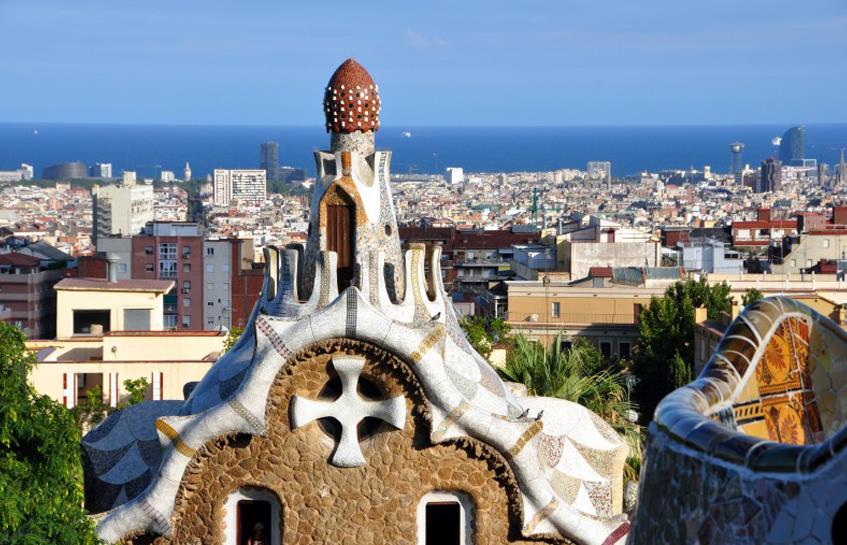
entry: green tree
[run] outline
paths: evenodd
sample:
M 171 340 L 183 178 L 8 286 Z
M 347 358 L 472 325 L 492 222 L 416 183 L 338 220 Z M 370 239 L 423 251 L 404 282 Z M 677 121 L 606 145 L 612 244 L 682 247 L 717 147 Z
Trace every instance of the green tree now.
M 725 283 L 710 286 L 703 277 L 699 281 L 689 280 L 669 286 L 663 297 L 654 297 L 646 309 L 639 316 L 639 338 L 633 358 L 633 370 L 638 379 L 635 396 L 643 411 L 641 415 L 644 420 L 651 419 L 656 406 L 661 399 L 673 390 L 693 380 L 695 308 L 706 306 L 708 319 L 717 319 L 720 314 L 731 310 L 730 286 Z
M 511 328 L 504 320 L 499 318 L 489 319 L 479 316 L 466 316 L 461 320 L 460 324 L 471 346 L 480 354 L 487 359 L 490 355 L 495 345 L 499 342 L 504 342 L 509 334 Z
M 755 302 L 764 298 L 764 294 L 756 288 L 748 288 L 742 296 L 742 302 L 745 307 Z
M 48 397 L 39 395 L 27 380 L 34 358 L 25 348 L 25 335 L 17 329 L 0 321 L 0 544 L 33 545 L 92 545 L 96 543 L 92 522 L 83 509 L 81 454 L 79 446 L 80 436 L 71 412 Z
M 235 326 L 229 330 L 229 331 L 224 341 L 222 349 L 222 354 L 228 352 L 236 343 L 242 334 L 245 329 Z
M 123 405 L 124 407 L 138 404 L 143 402 L 146 398 L 149 382 L 146 377 L 141 377 L 136 379 L 127 379 L 123 381 L 123 385 L 129 396 L 127 400 Z
M 549 349 L 538 343 L 531 342 L 519 334 L 513 342 L 504 367 L 497 371 L 505 381 L 524 384 L 531 395 L 563 399 L 580 404 L 600 416 L 625 438 L 630 447 L 630 458 L 627 462 L 626 477 L 630 480 L 636 480 L 640 466 L 642 446 L 642 429 L 629 417 L 636 413 L 636 405 L 630 400 L 626 384 L 627 372 L 620 361 L 608 362 L 594 344 L 580 338 L 569 348 L 562 348 L 560 336 L 555 338 Z
M 72 410 L 74 416 L 81 433 L 83 434 L 91 428 L 102 421 L 111 412 L 111 407 L 103 401 L 103 394 L 101 386 L 98 385 L 91 388 L 87 391 L 85 400 L 81 403 L 77 404 Z

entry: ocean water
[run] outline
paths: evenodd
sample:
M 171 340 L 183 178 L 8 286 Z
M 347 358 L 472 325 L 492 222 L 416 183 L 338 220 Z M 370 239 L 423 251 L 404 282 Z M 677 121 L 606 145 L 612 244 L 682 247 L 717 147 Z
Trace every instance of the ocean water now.
M 727 172 L 730 162 L 729 143 L 737 141 L 745 142 L 744 161 L 754 166 L 775 152 L 770 140 L 788 129 L 787 125 L 750 125 L 742 126 L 576 127 L 383 127 L 377 134 L 377 147 L 393 150 L 392 171 L 396 173 L 440 173 L 447 166 L 459 166 L 470 172 L 544 171 L 563 168 L 584 168 L 589 160 L 607 160 L 612 162 L 613 175 L 623 176 L 649 170 L 711 166 L 715 172 Z M 314 172 L 312 151 L 328 147 L 329 137 L 320 127 L 121 125 L 21 123 L 0 123 L 0 170 L 13 169 L 23 162 L 35 165 L 37 176 L 45 166 L 64 161 L 81 161 L 89 165 L 99 162 L 112 162 L 116 176 L 123 170 L 138 170 L 141 176 L 157 167 L 173 171 L 181 178 L 185 162 L 189 161 L 195 178 L 204 176 L 216 168 L 256 168 L 259 164 L 259 144 L 267 140 L 279 141 L 281 163 Z M 839 149 L 847 146 L 847 124 L 806 125 L 806 157 L 834 165 L 838 160 Z

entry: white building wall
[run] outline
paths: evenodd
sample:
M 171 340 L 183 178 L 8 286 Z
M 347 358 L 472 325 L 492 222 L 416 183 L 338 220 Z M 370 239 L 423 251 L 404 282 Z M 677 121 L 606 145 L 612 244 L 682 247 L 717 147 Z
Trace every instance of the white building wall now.
M 132 267 L 132 241 L 131 237 L 102 237 L 97 239 L 96 251 L 115 254 L 118 256 L 117 271 L 117 280 L 126 280 L 131 279 Z
M 232 244 L 226 240 L 205 240 L 204 245 L 204 269 L 203 273 L 204 283 L 203 328 L 207 330 L 217 329 L 221 327 L 229 328 L 231 324 L 231 282 Z
M 95 229 L 99 235 L 118 234 L 128 236 L 140 233 L 147 222 L 154 220 L 154 190 L 152 186 L 144 185 L 112 185 L 96 188 L 92 191 L 95 199 Z M 109 209 L 110 213 L 100 213 Z

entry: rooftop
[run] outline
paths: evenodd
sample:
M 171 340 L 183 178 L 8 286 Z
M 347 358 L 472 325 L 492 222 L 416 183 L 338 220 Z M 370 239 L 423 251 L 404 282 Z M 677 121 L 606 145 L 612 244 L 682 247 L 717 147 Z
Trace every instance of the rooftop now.
M 9 265 L 19 267 L 36 267 L 40 265 L 41 259 L 29 255 L 13 252 L 4 254 L 0 254 L 0 265 Z
M 175 285 L 173 281 L 165 280 L 148 280 L 144 279 L 122 280 L 118 280 L 114 282 L 110 282 L 106 279 L 88 278 L 66 278 L 55 285 L 55 290 L 96 291 L 133 291 L 144 292 L 165 293 L 171 290 Z

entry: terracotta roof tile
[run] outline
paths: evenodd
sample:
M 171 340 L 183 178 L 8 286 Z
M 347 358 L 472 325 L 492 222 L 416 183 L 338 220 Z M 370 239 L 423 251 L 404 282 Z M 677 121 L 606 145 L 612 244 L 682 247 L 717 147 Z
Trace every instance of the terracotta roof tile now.
M 41 261 L 40 259 L 32 256 L 15 252 L 10 252 L 12 253 L 0 254 L 0 264 L 3 264 L 22 267 L 34 267 L 39 265 Z

